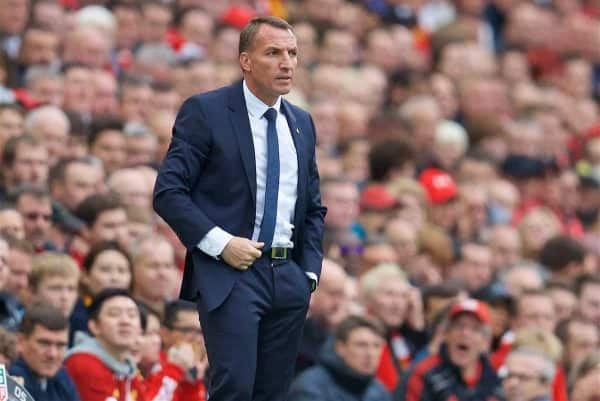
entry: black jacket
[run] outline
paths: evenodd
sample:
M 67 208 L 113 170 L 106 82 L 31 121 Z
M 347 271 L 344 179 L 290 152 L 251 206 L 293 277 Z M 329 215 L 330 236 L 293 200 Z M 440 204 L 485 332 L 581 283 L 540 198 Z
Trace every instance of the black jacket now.
M 481 367 L 481 373 L 478 383 L 473 387 L 467 386 L 462 377 L 460 369 L 450 361 L 446 348 L 442 347 L 439 354 L 429 356 L 412 367 L 403 378 L 394 395 L 394 401 L 501 401 L 505 399 L 500 379 L 490 364 L 487 357 L 482 355 L 480 359 Z
M 287 401 L 391 401 L 390 395 L 380 382 L 372 375 L 363 375 L 351 369 L 334 350 L 333 341 L 327 341 L 324 346 L 317 365 L 304 371 L 292 384 Z
M 20 358 L 11 365 L 8 370 L 11 375 L 23 378 L 25 387 L 36 401 L 80 401 L 77 390 L 72 380 L 63 367 L 51 378 L 40 378 L 33 372 L 24 360 Z

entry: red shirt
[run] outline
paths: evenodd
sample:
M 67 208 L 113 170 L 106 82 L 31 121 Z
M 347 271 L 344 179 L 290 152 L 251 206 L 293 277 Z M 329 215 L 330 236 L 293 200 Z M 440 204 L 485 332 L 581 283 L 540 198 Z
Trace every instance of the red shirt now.
M 67 358 L 64 364 L 67 371 L 73 380 L 80 396 L 81 400 L 90 401 L 146 401 L 144 384 L 141 376 L 137 373 L 130 376 L 119 377 L 96 356 L 89 353 L 77 353 Z

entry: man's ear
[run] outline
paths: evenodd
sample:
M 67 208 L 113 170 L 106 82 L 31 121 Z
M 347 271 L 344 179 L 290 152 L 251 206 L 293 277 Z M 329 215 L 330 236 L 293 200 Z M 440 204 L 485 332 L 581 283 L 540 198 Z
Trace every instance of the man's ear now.
M 96 338 L 99 331 L 99 329 L 96 321 L 91 319 L 89 320 L 88 321 L 88 328 L 90 332 L 91 333 L 92 333 Z
M 247 52 L 243 52 L 239 55 L 239 59 L 240 65 L 241 67 L 244 72 L 250 72 L 252 69 L 252 63 L 250 58 Z

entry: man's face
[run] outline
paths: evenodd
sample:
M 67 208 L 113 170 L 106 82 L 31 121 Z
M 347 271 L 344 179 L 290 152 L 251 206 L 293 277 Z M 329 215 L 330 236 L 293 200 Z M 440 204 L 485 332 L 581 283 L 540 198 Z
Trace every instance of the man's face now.
M 92 73 L 89 68 L 80 67 L 72 68 L 67 71 L 64 82 L 64 103 L 63 107 L 68 110 L 83 112 L 90 112 L 94 101 L 94 91 L 93 87 L 90 83 L 93 77 Z
M 16 248 L 10 250 L 8 257 L 9 275 L 6 284 L 6 289 L 18 297 L 21 302 L 25 304 L 25 302 L 28 298 L 29 282 L 28 278 L 31 271 L 31 255 Z
M 197 312 L 192 310 L 183 310 L 178 312 L 172 328 L 165 328 L 163 337 L 164 345 L 166 349 L 172 346 L 182 343 L 192 343 L 200 341 L 203 341 L 202 331 Z
M 332 327 L 336 324 L 341 312 L 344 308 L 347 302 L 346 291 L 346 286 L 347 280 L 346 276 L 338 272 L 332 272 L 330 277 L 321 277 L 322 279 L 317 290 L 311 298 L 310 310 L 312 314 L 318 315 L 320 318 L 324 318 L 327 322 Z
M 181 33 L 186 40 L 194 43 L 208 49 L 209 46 L 212 40 L 213 22 L 212 18 L 207 14 L 200 10 L 194 10 L 187 13 L 182 20 Z
M 541 328 L 553 332 L 556 324 L 556 316 L 554 306 L 550 297 L 542 295 L 525 295 L 518 300 L 518 312 L 515 324 L 520 328 Z
M 127 152 L 127 163 L 132 166 L 142 164 L 146 164 L 151 163 L 155 160 L 155 156 L 158 144 L 154 137 L 150 136 L 134 136 L 127 138 L 126 144 Z
M 140 313 L 136 304 L 131 298 L 124 296 L 115 296 L 105 301 L 96 320 L 90 320 L 88 324 L 91 332 L 101 343 L 120 352 L 125 352 L 131 349 L 141 333 Z
M 18 342 L 22 357 L 35 374 L 44 378 L 52 378 L 58 371 L 62 364 L 68 344 L 68 329 L 54 331 L 46 328 L 40 325 L 36 325 L 29 337 L 19 333 Z
M 115 250 L 107 250 L 97 255 L 89 271 L 84 277 L 84 281 L 87 287 L 92 294 L 96 294 L 107 288 L 119 288 L 126 289 L 130 287 L 132 277 L 131 270 L 128 259 L 121 253 Z
M 28 17 L 29 7 L 29 0 L 5 0 L 0 5 L 0 25 L 3 31 L 9 34 L 19 34 L 25 26 Z
M 575 320 L 568 326 L 568 339 L 565 345 L 565 353 L 568 366 L 573 367 L 587 355 L 597 349 L 600 343 L 599 330 L 597 327 L 592 324 L 584 324 Z
M 151 100 L 153 94 L 151 88 L 147 86 L 141 86 L 139 87 L 131 87 L 123 89 L 123 97 L 121 105 L 121 114 L 126 121 L 131 121 L 144 122 L 148 116 L 148 112 Z
M 395 247 L 398 257 L 399 263 L 403 266 L 418 253 L 418 248 L 417 235 L 416 231 L 412 225 L 404 221 L 396 221 L 386 227 L 386 234 L 391 244 Z
M 443 228 L 448 230 L 452 228 L 455 224 L 459 216 L 459 204 L 456 199 L 452 199 L 447 202 L 439 204 L 433 204 L 430 209 L 431 221 Z
M 22 52 L 22 58 L 24 63 L 28 65 L 49 65 L 57 59 L 58 55 L 58 50 L 59 40 L 56 34 L 37 29 L 30 29 L 25 34 Z
M 109 74 L 103 71 L 99 72 L 95 72 L 94 79 L 94 95 L 92 107 L 92 113 L 96 116 L 118 115 L 119 107 L 117 97 L 117 84 L 115 79 Z
M 41 280 L 36 291 L 35 298 L 43 302 L 47 302 L 61 311 L 65 317 L 69 317 L 75 305 L 77 298 L 78 282 L 77 278 L 58 276 L 47 276 Z
M 165 34 L 168 29 L 171 22 L 172 16 L 168 9 L 166 7 L 150 4 L 143 8 L 142 35 L 145 42 L 161 42 L 163 39 Z
M 583 319 L 599 326 L 600 328 L 600 285 L 592 283 L 585 285 L 582 290 L 579 301 L 579 312 Z
M 81 201 L 96 192 L 102 179 L 102 170 L 95 166 L 84 163 L 70 163 L 65 172 L 65 181 L 59 184 L 64 190 L 60 197 L 55 197 L 71 210 L 74 210 Z
M 10 177 L 11 181 L 14 185 L 26 184 L 39 185 L 45 185 L 47 179 L 49 166 L 49 157 L 48 152 L 44 146 L 32 146 L 22 143 L 17 146 L 15 158 L 12 167 L 6 170 Z
M 352 184 L 332 184 L 323 195 L 323 203 L 328 206 L 330 212 L 327 213 L 326 224 L 332 228 L 344 230 L 350 227 L 350 226 L 358 216 L 359 212 L 359 193 L 357 188 Z
M 548 292 L 554 304 L 557 318 L 557 322 L 571 317 L 576 312 L 577 304 L 577 297 L 572 291 L 560 288 L 556 288 L 548 290 Z
M 69 133 L 67 123 L 67 121 L 58 118 L 54 118 L 45 124 L 41 124 L 36 126 L 35 136 L 43 142 L 48 152 L 50 164 L 54 163 L 59 159 L 63 157 L 66 150 L 69 137 Z
M 404 279 L 396 278 L 382 281 L 377 289 L 371 296 L 371 301 L 367 306 L 370 311 L 382 321 L 387 328 L 396 328 L 402 325 L 407 315 L 409 305 L 408 302 L 409 289 L 408 285 Z
M 90 230 L 89 241 L 92 245 L 100 242 L 109 241 L 116 241 L 126 247 L 128 240 L 127 216 L 124 209 L 119 208 L 117 209 L 107 210 L 101 213 L 97 218 Z
M 511 266 L 519 261 L 521 250 L 521 243 L 517 233 L 513 231 L 503 231 L 496 236 L 491 244 L 493 269 L 497 270 Z
M 507 397 L 507 401 L 531 401 L 543 396 L 549 396 L 551 392 L 551 385 L 543 376 L 545 363 L 547 363 L 541 356 L 533 355 L 511 354 L 506 361 L 507 375 L 503 381 L 503 386 Z
M 459 265 L 459 274 L 461 279 L 465 282 L 466 286 L 469 291 L 476 291 L 486 286 L 492 280 L 491 255 L 487 248 L 477 247 L 472 247 L 464 250 L 463 260 Z
M 156 283 L 170 283 L 172 279 L 175 266 L 173 248 L 165 240 L 160 242 L 151 244 L 145 244 L 143 251 L 134 262 L 134 280 L 135 292 L 140 294 L 144 298 L 155 300 L 164 299 L 168 296 L 169 285 L 156 285 Z
M 141 17 L 139 12 L 135 9 L 124 7 L 116 7 L 113 11 L 117 24 L 117 33 L 116 44 L 118 48 L 125 49 L 132 49 L 139 40 L 140 21 Z
M 0 110 L 0 144 L 3 148 L 6 141 L 10 138 L 20 135 L 23 131 L 23 117 L 18 111 L 11 109 Z
M 91 153 L 102 160 L 105 169 L 108 174 L 118 169 L 123 167 L 126 158 L 125 141 L 125 137 L 121 131 L 111 130 L 107 130 L 102 133 L 93 145 L 91 149 Z
M 335 347 L 336 351 L 348 366 L 353 370 L 364 375 L 373 375 L 377 369 L 383 344 L 383 339 L 369 328 L 363 327 L 359 327 L 350 332 L 346 341 L 336 341 Z
M 478 362 L 479 356 L 486 348 L 486 342 L 489 341 L 489 332 L 487 327 L 483 324 L 473 315 L 469 313 L 463 313 L 455 317 L 450 323 L 446 335 L 446 343 L 451 361 L 460 368 L 464 369 L 472 366 Z
M 30 195 L 24 194 L 19 199 L 17 203 L 17 209 L 23 217 L 26 237 L 29 240 L 36 246 L 40 245 L 48 238 L 51 227 L 51 222 L 52 212 L 50 200 L 47 198 L 43 198 L 39 199 Z
M 33 82 L 30 88 L 31 95 L 37 100 L 42 103 L 46 103 L 60 107 L 62 106 L 64 97 L 64 89 L 63 80 L 59 77 L 41 77 Z
M 246 82 L 255 95 L 265 103 L 271 106 L 276 101 L 277 97 L 288 93 L 292 89 L 294 71 L 297 65 L 297 47 L 296 40 L 291 31 L 277 28 L 267 25 L 261 25 L 252 47 L 240 55 L 240 61 Z
M 16 210 L 12 209 L 0 210 L 0 233 L 10 235 L 16 238 L 21 240 L 25 238 L 25 234 L 24 221 L 23 216 Z

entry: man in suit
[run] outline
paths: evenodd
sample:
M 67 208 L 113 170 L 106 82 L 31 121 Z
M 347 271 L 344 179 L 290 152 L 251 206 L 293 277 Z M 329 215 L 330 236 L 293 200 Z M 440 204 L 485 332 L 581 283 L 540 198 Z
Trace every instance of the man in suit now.
M 210 364 L 208 390 L 211 401 L 276 401 L 285 399 L 293 375 L 294 363 L 311 293 L 317 286 L 322 260 L 322 234 L 326 209 L 321 205 L 318 174 L 315 159 L 315 129 L 310 115 L 280 97 L 290 91 L 297 60 L 297 43 L 290 24 L 275 17 L 259 17 L 252 20 L 240 34 L 239 59 L 244 78 L 242 82 L 189 98 L 182 106 L 175 123 L 170 147 L 158 175 L 154 193 L 154 207 L 177 234 L 188 250 L 180 298 L 196 301 L 203 330 Z

